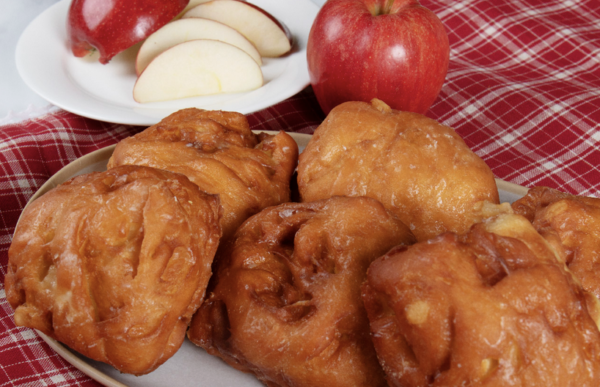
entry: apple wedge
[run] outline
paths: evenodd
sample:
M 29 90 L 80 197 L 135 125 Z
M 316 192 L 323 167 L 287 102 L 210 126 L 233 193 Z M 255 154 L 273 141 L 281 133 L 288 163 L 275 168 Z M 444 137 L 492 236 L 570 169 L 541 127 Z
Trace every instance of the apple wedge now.
M 247 53 L 256 61 L 259 66 L 262 65 L 262 60 L 260 55 L 254 45 L 240 33 L 234 29 L 226 25 L 213 20 L 198 18 L 187 18 L 174 21 L 166 25 L 147 38 L 138 52 L 136 60 L 136 71 L 139 76 L 149 63 L 157 56 L 168 49 L 178 44 L 192 40 L 203 39 L 218 40 L 232 45 L 239 48 Z
M 290 51 L 292 46 L 291 35 L 287 27 L 266 11 L 256 5 L 241 1 L 235 0 L 212 0 L 198 5 L 192 8 L 182 16 L 183 18 L 196 17 L 201 17 L 217 21 L 227 25 L 237 30 L 255 45 L 262 57 L 278 57 L 283 55 Z
M 184 9 L 175 19 L 180 19 L 187 11 L 196 6 L 202 3 L 204 3 L 213 0 L 190 0 L 188 4 Z
M 157 56 L 146 68 L 138 78 L 134 86 L 133 93 L 134 100 L 141 103 L 164 101 L 211 94 L 240 92 L 249 91 L 261 87 L 263 83 L 263 76 L 260 67 L 252 57 L 242 50 L 230 44 L 213 40 L 202 39 L 189 41 L 173 46 Z

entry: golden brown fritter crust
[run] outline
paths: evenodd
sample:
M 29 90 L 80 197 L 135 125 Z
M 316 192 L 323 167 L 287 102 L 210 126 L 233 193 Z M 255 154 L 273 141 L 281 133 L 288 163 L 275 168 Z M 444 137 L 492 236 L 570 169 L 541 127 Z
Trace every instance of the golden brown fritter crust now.
M 584 288 L 600 298 L 600 199 L 589 197 L 584 197 L 567 194 L 547 187 L 536 187 L 529 190 L 527 195 L 512 204 L 516 213 L 521 214 L 530 220 L 537 231 L 541 234 L 551 243 L 570 270 L 581 282 Z
M 50 191 L 29 205 L 22 215 L 10 247 L 6 289 L 7 299 L 15 310 L 15 320 L 18 325 L 37 329 L 90 358 L 108 363 L 123 372 L 137 374 L 148 373 L 164 362 L 180 348 L 192 316 L 202 301 L 211 272 L 211 266 L 220 236 L 218 197 L 202 192 L 183 175 L 139 166 L 121 166 L 106 172 L 78 176 Z
M 228 239 L 245 219 L 266 207 L 290 201 L 290 180 L 297 164 L 298 148 L 293 138 L 284 132 L 274 135 L 255 135 L 250 129 L 245 115 L 233 112 L 207 111 L 191 108 L 176 112 L 138 134 L 123 140 L 118 144 L 108 164 L 108 168 L 120 165 L 143 165 L 172 171 L 184 174 L 204 191 L 213 194 L 219 194 L 224 211 L 221 223 L 224 239 Z
M 369 334 L 368 322 L 360 297 L 360 287 L 370 263 L 394 245 L 414 243 L 414 237 L 407 227 L 375 200 L 368 198 L 337 198 L 310 203 L 289 203 L 267 209 L 249 219 L 241 226 L 225 254 L 225 259 L 217 275 L 216 287 L 193 318 L 188 335 L 193 342 L 240 370 L 254 373 L 266 386 L 386 386 L 382 370 L 378 363 Z
M 363 286 L 363 297 L 370 321 L 374 344 L 391 386 L 501 386 L 590 387 L 600 385 L 600 333 L 587 305 L 598 307 L 594 296 L 584 291 L 576 280 L 564 267 L 548 244 L 523 217 L 512 214 L 502 214 L 476 225 L 466 234 L 445 233 L 431 240 L 408 247 L 395 249 L 372 264 L 369 269 L 367 281 Z M 598 309 L 590 311 L 597 316 Z
M 499 201 L 497 188 L 491 170 L 479 157 L 470 150 L 454 130 L 422 115 L 392 110 L 380 101 L 374 99 L 371 103 L 351 102 L 342 104 L 333 109 L 318 129 L 300 157 L 298 169 L 299 190 L 303 201 L 313 201 L 337 195 L 372 197 L 380 201 L 410 227 L 418 240 L 425 240 L 445 231 L 465 232 L 474 222 L 471 216 L 475 203 L 485 200 L 495 203 Z

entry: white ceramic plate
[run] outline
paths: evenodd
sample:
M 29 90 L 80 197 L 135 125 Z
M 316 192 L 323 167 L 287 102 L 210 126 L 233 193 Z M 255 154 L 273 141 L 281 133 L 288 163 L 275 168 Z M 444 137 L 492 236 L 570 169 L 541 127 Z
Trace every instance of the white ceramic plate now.
M 311 26 L 320 8 L 310 0 L 247 0 L 266 10 L 287 25 L 293 35 L 294 45 L 291 54 L 280 58 L 264 58 L 262 69 L 265 81 L 264 87 L 246 93 L 224 94 L 144 104 L 133 101 L 132 92 L 136 79 L 134 61 L 138 46 L 125 51 L 113 58 L 109 64 L 103 65 L 93 58 L 75 58 L 66 45 L 66 19 L 70 0 L 63 0 L 45 11 L 28 26 L 19 39 L 16 51 L 16 62 L 19 73 L 27 85 L 39 95 L 53 104 L 73 113 L 90 118 L 117 123 L 148 126 L 156 123 L 169 114 L 186 107 L 196 107 L 205 109 L 235 111 L 246 114 L 260 110 L 286 99 L 300 91 L 310 83 L 306 60 L 306 46 Z
M 222 361 L 199 348 L 186 339 L 177 353 L 170 359 L 150 374 L 138 377 L 121 373 L 109 365 L 86 358 L 68 348 L 50 337 L 38 332 L 43 339 L 62 357 L 91 378 L 107 386 L 114 387 L 129 387 L 195 386 L 228 387 L 232 386 L 247 387 L 259 387 L 263 386 L 253 375 L 243 373 L 227 365 Z M 56 186 L 75 176 L 96 171 L 105 171 L 107 163 L 114 150 L 114 145 L 96 151 L 82 157 L 67 165 L 45 183 L 28 202 L 31 202 Z M 526 194 L 527 188 L 497 179 L 501 202 L 512 202 Z M 305 134 L 289 133 L 298 144 L 301 153 L 312 136 Z

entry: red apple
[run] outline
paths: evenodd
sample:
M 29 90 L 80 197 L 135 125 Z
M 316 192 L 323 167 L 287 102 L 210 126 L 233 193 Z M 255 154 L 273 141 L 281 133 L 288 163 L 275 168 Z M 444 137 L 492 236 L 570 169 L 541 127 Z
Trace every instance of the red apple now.
M 422 113 L 427 111 L 438 95 L 444 82 L 449 62 L 449 44 L 447 34 L 439 18 L 416 0 L 328 0 L 318 13 L 310 32 L 307 48 L 308 67 L 312 86 L 322 109 L 327 114 L 332 108 L 345 101 L 369 101 L 374 98 L 382 100 L 394 109 Z
M 82 57 L 87 55 L 94 50 L 98 50 L 100 54 L 99 61 L 105 65 L 115 55 L 141 41 L 167 23 L 180 13 L 186 6 L 190 0 L 73 0 L 68 11 L 67 28 L 68 44 L 75 56 Z

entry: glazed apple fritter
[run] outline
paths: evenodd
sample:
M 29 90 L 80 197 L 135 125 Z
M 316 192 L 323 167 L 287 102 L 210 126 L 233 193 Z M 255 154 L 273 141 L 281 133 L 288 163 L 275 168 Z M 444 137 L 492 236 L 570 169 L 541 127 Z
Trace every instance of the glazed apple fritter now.
M 472 152 L 454 130 L 422 115 L 392 110 L 384 103 L 375 99 L 371 103 L 357 102 L 348 102 L 335 107 L 315 132 L 313 137 L 300 157 L 298 168 L 298 185 L 302 201 L 315 201 L 336 195 L 357 196 L 369 196 L 380 201 L 406 224 L 419 240 L 426 240 L 444 231 L 465 232 L 473 223 L 473 206 L 479 201 L 499 202 L 498 193 L 492 172 L 485 162 Z
M 5 284 L 7 299 L 15 311 L 15 324 L 37 329 L 92 359 L 108 363 L 124 373 L 144 374 L 153 370 L 173 355 L 181 345 L 192 316 L 202 301 L 211 272 L 211 266 L 220 238 L 218 197 L 206 194 L 182 175 L 144 167 L 122 166 L 103 172 L 76 177 L 53 189 L 29 205 L 22 215 L 9 250 L 9 261 Z
M 507 212 L 477 224 L 466 234 L 445 233 L 429 241 L 395 249 L 371 264 L 363 291 L 363 299 L 369 316 L 374 344 L 391 386 L 521 386 L 572 387 L 600 385 L 600 334 L 598 330 L 598 301 L 592 294 L 585 291 L 557 258 L 552 248 L 533 228 L 525 218 Z
M 266 209 L 246 221 L 240 228 L 226 251 L 216 278 L 216 286 L 194 317 L 188 333 L 190 340 L 240 370 L 253 373 L 267 386 L 386 386 L 382 370 L 378 363 L 369 333 L 368 321 L 360 296 L 360 287 L 370 263 L 394 245 L 414 243 L 415 239 L 409 229 L 374 199 L 334 197 L 328 200 L 309 203 L 289 203 Z
M 120 165 L 143 165 L 184 174 L 204 191 L 213 194 L 219 194 L 223 211 L 221 223 L 224 240 L 228 239 L 245 219 L 266 207 L 290 201 L 290 180 L 297 164 L 298 148 L 293 138 L 284 132 L 274 135 L 261 134 L 256 136 L 250 129 L 246 117 L 240 113 L 217 111 L 207 111 L 191 108 L 181 110 L 167 117 L 157 124 L 134 136 L 122 140 L 117 146 L 108 164 L 108 169 Z
M 529 190 L 527 195 L 512 204 L 515 212 L 524 216 L 532 222 L 537 231 L 541 234 L 551 243 L 570 270 L 581 282 L 585 289 L 600 298 L 600 199 L 589 197 L 575 196 L 545 187 L 536 187 Z

